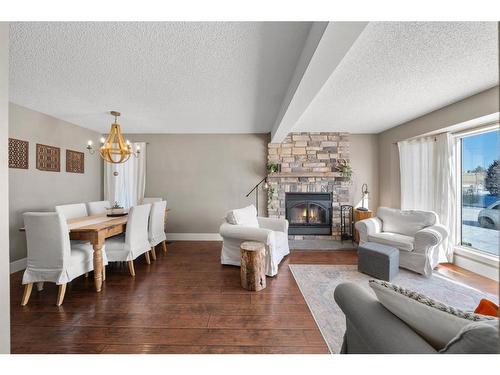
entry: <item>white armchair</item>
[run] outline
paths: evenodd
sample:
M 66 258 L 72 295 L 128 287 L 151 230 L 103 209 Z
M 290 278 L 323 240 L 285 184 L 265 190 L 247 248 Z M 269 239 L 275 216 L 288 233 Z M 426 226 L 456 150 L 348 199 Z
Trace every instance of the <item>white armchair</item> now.
M 377 212 L 377 217 L 364 220 L 357 222 L 355 226 L 359 233 L 360 241 L 360 245 L 366 242 L 374 242 L 396 247 L 399 249 L 400 257 L 400 266 L 430 277 L 432 270 L 437 266 L 439 254 L 436 248 L 447 238 L 448 234 L 447 228 L 440 224 L 437 214 L 431 211 L 408 210 L 404 211 L 384 207 L 380 207 Z
M 257 213 L 254 205 L 241 209 L 232 211 L 227 215 L 226 220 L 220 227 L 220 234 L 223 238 L 223 242 L 221 254 L 221 264 L 240 266 L 240 246 L 242 242 L 249 241 L 256 241 L 264 243 L 266 247 L 266 276 L 275 276 L 278 272 L 278 265 L 285 256 L 289 254 L 288 235 L 288 221 L 284 219 L 278 219 L 261 217 L 257 217 Z

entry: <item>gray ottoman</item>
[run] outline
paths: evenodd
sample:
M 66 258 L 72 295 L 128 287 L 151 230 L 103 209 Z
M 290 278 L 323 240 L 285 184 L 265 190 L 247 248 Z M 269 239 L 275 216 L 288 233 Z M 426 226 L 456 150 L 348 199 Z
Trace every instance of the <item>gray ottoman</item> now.
M 358 271 L 372 276 L 382 280 L 389 281 L 398 274 L 399 268 L 399 251 L 397 248 L 390 246 L 372 242 L 367 242 L 358 247 Z

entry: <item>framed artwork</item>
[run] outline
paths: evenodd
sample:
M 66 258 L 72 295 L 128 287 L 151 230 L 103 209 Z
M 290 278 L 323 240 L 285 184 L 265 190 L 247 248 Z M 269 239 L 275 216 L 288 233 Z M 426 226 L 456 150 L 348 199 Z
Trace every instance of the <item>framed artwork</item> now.
M 41 144 L 36 144 L 36 169 L 43 171 L 60 172 L 60 148 Z
M 25 169 L 29 169 L 29 143 L 30 142 L 12 138 L 9 138 L 8 149 L 8 156 L 9 168 Z
M 85 153 L 66 149 L 66 172 L 75 173 L 84 173 L 84 154 Z

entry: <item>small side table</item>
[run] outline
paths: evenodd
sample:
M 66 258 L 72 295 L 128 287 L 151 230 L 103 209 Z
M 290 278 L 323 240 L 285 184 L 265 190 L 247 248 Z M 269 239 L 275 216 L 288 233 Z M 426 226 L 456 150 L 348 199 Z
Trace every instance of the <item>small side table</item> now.
M 354 211 L 354 224 L 358 221 L 366 219 L 371 218 L 373 217 L 373 213 L 371 210 L 365 211 L 363 211 L 356 209 Z M 355 229 L 354 232 L 354 241 L 359 244 L 359 234 L 357 229 Z
M 266 288 L 265 261 L 265 244 L 258 242 L 244 242 L 240 245 L 241 253 L 241 267 L 240 271 L 241 275 L 241 284 L 244 289 L 252 291 L 259 291 Z

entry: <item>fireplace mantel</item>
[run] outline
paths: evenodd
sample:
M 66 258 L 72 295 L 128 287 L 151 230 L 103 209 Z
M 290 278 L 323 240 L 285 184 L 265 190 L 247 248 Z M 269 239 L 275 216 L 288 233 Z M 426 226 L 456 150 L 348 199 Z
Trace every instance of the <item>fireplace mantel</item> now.
M 298 177 L 322 177 L 329 178 L 327 177 L 334 178 L 343 178 L 342 173 L 340 172 L 288 172 L 284 173 L 276 173 L 270 174 L 266 177 L 271 178 L 277 178 Z

